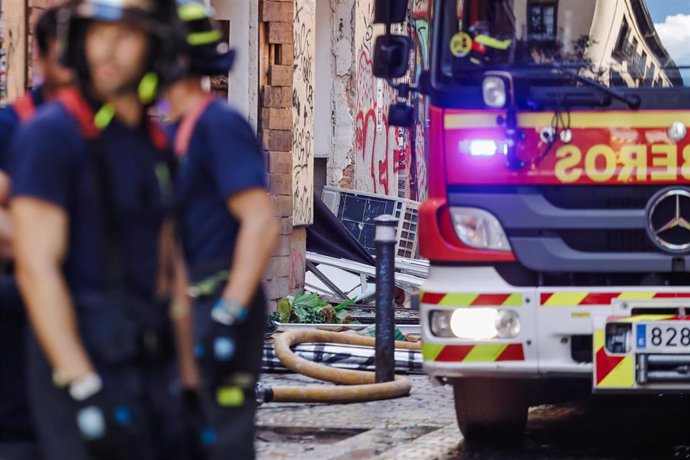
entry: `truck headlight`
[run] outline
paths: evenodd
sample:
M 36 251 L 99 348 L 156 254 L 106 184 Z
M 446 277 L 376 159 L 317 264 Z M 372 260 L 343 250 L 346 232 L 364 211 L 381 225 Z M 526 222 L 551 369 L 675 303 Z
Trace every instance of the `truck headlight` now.
M 609 353 L 618 354 L 622 354 L 630 352 L 632 349 L 633 338 L 632 337 L 632 325 L 627 323 L 608 323 L 606 326 L 606 334 L 605 347 Z
M 499 221 L 491 214 L 483 210 L 474 208 L 451 208 L 450 211 L 456 233 L 460 240 L 467 246 L 480 249 L 487 249 L 503 251 L 511 251 L 511 246 Z
M 454 337 L 450 324 L 451 318 L 453 311 L 445 310 L 436 310 L 430 312 L 430 328 L 433 335 L 439 337 Z
M 486 340 L 498 338 L 514 338 L 519 334 L 521 327 L 519 316 L 517 312 L 510 310 L 500 310 L 493 308 L 459 308 L 453 311 L 447 310 L 435 310 L 430 312 L 429 320 L 432 334 L 437 337 L 454 337 L 473 340 Z
M 496 318 L 495 325 L 499 336 L 503 338 L 514 338 L 519 335 L 521 328 L 520 320 L 518 313 L 512 310 L 499 310 Z
M 498 334 L 496 327 L 496 322 L 498 311 L 492 308 L 463 308 L 454 311 L 451 318 L 451 329 L 455 336 L 461 338 L 478 340 L 495 338 Z
M 501 108 L 505 107 L 507 100 L 506 82 L 503 78 L 494 76 L 488 76 L 482 80 L 482 93 L 484 102 L 488 107 L 495 108 Z

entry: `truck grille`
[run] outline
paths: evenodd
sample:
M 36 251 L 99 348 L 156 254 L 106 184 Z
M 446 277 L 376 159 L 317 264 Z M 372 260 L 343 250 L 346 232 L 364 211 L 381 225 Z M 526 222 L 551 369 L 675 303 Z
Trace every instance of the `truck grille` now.
M 638 186 L 632 187 L 610 186 L 542 186 L 536 187 L 546 200 L 558 208 L 567 209 L 607 209 L 611 210 L 628 209 L 644 209 L 651 198 L 661 187 L 655 186 Z
M 503 225 L 519 264 L 527 270 L 546 275 L 557 274 L 647 274 L 654 273 L 687 276 L 690 266 L 690 254 L 678 255 L 664 253 L 653 244 L 647 235 L 646 207 L 652 197 L 666 186 L 486 186 L 456 186 L 449 188 L 449 206 L 482 208 L 496 216 Z

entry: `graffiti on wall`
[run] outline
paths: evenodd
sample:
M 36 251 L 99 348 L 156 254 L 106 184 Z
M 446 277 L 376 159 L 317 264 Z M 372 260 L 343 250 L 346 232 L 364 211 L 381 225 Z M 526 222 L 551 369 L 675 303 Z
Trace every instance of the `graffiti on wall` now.
M 355 137 L 355 189 L 370 192 L 389 195 L 397 195 L 398 191 L 397 176 L 400 170 L 400 163 L 404 164 L 405 148 L 400 146 L 396 128 L 388 126 L 388 107 L 394 95 L 390 87 L 380 80 L 374 78 L 371 72 L 371 58 L 366 50 L 362 50 L 359 55 L 357 71 L 358 76 L 356 96 Z
M 426 124 L 429 114 L 429 103 L 426 96 L 416 93 L 412 97 L 412 103 L 415 108 L 416 114 L 414 127 L 410 133 L 411 137 L 410 141 L 412 148 L 410 171 L 410 187 L 411 193 L 410 198 L 417 201 L 422 201 L 426 199 L 428 193 L 427 172 L 428 156 L 429 152 L 427 136 L 425 136 Z M 409 23 L 409 32 L 412 39 L 413 49 L 411 60 L 411 67 L 414 71 L 415 77 L 418 78 L 422 70 L 429 68 L 429 34 L 430 0 L 414 0 Z
M 404 160 L 406 140 L 404 134 L 402 145 L 398 141 L 398 130 L 388 125 L 388 109 L 394 98 L 394 93 L 384 81 L 375 78 L 372 74 L 372 48 L 377 32 L 373 23 L 374 2 L 370 0 L 358 0 L 356 8 L 356 24 L 355 45 L 356 53 L 355 122 L 355 156 L 354 160 L 355 172 L 354 189 L 363 191 L 396 196 L 399 192 L 398 178 L 401 164 L 405 165 Z
M 314 120 L 315 30 L 315 0 L 298 0 L 296 4 L 294 24 L 293 107 L 293 220 L 293 225 L 310 225 L 313 220 L 313 204 Z
M 354 188 L 358 190 L 420 200 L 426 197 L 426 143 L 424 133 L 428 111 L 425 99 L 416 96 L 413 102 L 417 110 L 417 121 L 414 129 L 402 129 L 388 125 L 388 109 L 395 100 L 395 92 L 382 80 L 376 79 L 372 74 L 372 57 L 375 38 L 382 31 L 379 26 L 373 24 L 374 4 L 373 0 L 358 0 L 357 5 L 355 48 L 357 52 L 355 98 L 355 158 L 354 165 L 355 173 Z M 411 58 L 411 77 L 415 77 L 419 69 L 428 65 L 428 0 L 414 0 L 406 26 L 403 31 L 413 38 L 414 52 Z

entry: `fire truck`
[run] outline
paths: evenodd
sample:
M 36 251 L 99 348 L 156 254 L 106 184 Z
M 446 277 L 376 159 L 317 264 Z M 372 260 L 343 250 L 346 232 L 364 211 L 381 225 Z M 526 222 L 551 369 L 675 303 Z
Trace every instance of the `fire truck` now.
M 386 33 L 376 40 L 374 72 L 398 90 L 399 100 L 390 107 L 389 121 L 407 126 L 415 113 L 405 99 L 416 90 L 428 98 L 428 197 L 420 209 L 420 254 L 430 260 L 430 274 L 420 298 L 424 369 L 433 380 L 453 386 L 458 423 L 466 439 L 520 433 L 526 425 L 528 407 L 565 381 L 590 382 L 594 393 L 690 393 L 690 136 L 687 131 L 690 124 L 690 3 L 658 0 L 430 0 L 430 65 L 414 79 L 405 78 L 410 42 L 393 23 L 405 22 L 406 1 L 384 0 L 377 2 L 376 21 L 386 24 Z

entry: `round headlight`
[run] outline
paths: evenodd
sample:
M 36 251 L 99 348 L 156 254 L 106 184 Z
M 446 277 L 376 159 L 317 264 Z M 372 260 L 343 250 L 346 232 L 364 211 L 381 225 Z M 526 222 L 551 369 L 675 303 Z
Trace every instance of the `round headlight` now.
M 453 333 L 451 329 L 450 320 L 452 312 L 450 311 L 431 311 L 430 314 L 430 328 L 433 335 L 439 337 L 453 337 Z
M 482 85 L 482 91 L 484 103 L 489 107 L 496 108 L 500 108 L 505 107 L 507 100 L 506 84 L 503 78 L 491 76 L 484 78 Z
M 500 337 L 505 338 L 515 338 L 520 332 L 521 328 L 519 316 L 515 311 L 509 310 L 499 310 L 496 319 L 495 326 Z

